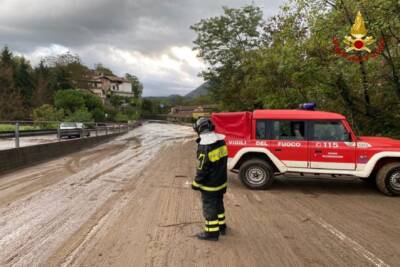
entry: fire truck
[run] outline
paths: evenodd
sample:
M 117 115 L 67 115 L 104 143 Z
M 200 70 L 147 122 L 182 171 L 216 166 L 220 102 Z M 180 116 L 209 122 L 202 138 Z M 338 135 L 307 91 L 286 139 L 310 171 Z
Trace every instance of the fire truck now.
M 217 133 L 224 134 L 229 153 L 228 158 L 228 170 L 237 173 L 243 184 L 250 189 L 265 189 L 271 187 L 275 176 L 283 174 L 294 174 L 302 176 L 316 175 L 323 177 L 353 176 L 376 185 L 381 192 L 389 196 L 400 196 L 400 140 L 383 137 L 376 137 L 356 136 L 345 117 L 341 114 L 303 109 L 304 110 L 256 110 L 252 112 L 235 112 L 213 113 L 211 117 Z

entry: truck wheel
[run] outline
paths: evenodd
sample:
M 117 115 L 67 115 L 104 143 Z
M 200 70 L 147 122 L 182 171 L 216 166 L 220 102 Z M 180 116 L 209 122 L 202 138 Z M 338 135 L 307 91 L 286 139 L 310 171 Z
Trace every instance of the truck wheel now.
M 400 162 L 392 162 L 394 163 L 389 163 L 383 166 L 378 172 L 376 179 L 376 184 L 379 190 L 386 195 L 391 196 L 396 196 L 400 195 Z
M 268 162 L 258 159 L 254 159 L 244 162 L 241 166 L 239 172 L 239 176 L 243 184 L 247 187 L 251 189 L 265 189 L 271 186 L 273 182 L 274 176 L 273 169 Z

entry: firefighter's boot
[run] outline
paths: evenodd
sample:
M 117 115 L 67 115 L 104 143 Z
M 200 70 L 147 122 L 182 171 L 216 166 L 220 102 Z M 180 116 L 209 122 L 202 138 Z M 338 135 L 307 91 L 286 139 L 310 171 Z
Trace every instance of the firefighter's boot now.
M 224 225 L 220 225 L 220 234 L 222 235 L 226 235 L 227 228 L 226 224 L 222 224 Z
M 210 221 L 206 220 L 205 225 L 204 232 L 200 233 L 196 235 L 198 239 L 203 240 L 214 241 L 218 241 L 219 235 L 220 234 L 219 229 L 219 223 L 218 219 L 216 220 Z
M 218 220 L 220 232 L 221 235 L 226 235 L 226 231 L 227 227 L 225 221 L 225 214 L 223 213 L 219 214 L 218 215 Z
M 198 233 L 196 236 L 199 240 L 216 241 L 218 241 L 219 236 L 219 232 L 200 232 L 202 233 Z

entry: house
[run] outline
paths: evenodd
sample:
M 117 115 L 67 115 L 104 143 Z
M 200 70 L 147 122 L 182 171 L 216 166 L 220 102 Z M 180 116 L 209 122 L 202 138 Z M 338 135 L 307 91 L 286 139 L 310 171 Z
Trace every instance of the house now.
M 107 97 L 111 95 L 116 95 L 124 97 L 134 97 L 134 94 L 132 90 L 132 85 L 129 81 L 124 78 L 119 77 L 111 75 L 106 75 L 100 74 L 102 75 L 96 75 L 91 77 L 85 81 L 87 85 L 86 89 L 90 91 L 100 97 L 104 103 Z
M 190 121 L 195 120 L 201 117 L 208 117 L 212 114 L 210 113 L 217 110 L 217 105 L 200 105 L 198 106 L 180 106 L 172 107 L 170 112 L 167 116 L 168 120 L 177 121 Z

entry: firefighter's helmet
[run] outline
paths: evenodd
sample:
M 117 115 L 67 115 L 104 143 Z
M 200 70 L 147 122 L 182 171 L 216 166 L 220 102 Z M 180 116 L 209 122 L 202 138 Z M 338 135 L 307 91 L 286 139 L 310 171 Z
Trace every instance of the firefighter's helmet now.
M 214 124 L 212 122 L 209 118 L 205 117 L 200 117 L 193 125 L 193 129 L 199 134 L 207 132 L 210 132 L 214 130 L 215 128 Z

